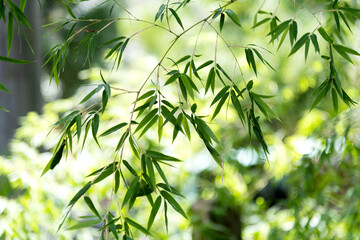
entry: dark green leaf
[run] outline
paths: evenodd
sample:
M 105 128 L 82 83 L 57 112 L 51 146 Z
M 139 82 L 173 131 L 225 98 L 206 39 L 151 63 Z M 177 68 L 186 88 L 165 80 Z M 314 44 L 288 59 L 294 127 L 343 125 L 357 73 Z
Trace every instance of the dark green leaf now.
M 258 27 L 263 24 L 269 21 L 271 18 L 266 18 L 258 22 L 252 26 L 252 29 L 256 29 L 254 28 Z
M 338 100 L 336 91 L 333 87 L 332 89 L 332 99 L 333 105 L 335 112 L 338 112 Z
M 237 97 L 236 96 L 235 92 L 232 89 L 231 92 L 231 100 L 233 104 L 235 109 L 237 112 L 240 119 L 243 123 L 245 122 L 245 118 L 243 110 L 239 101 Z
M 340 25 L 339 16 L 337 12 L 333 12 L 334 17 L 337 28 L 340 33 Z
M 1 90 L 5 92 L 11 92 L 3 85 L 0 81 L 0 90 Z
M 310 34 L 311 33 L 305 33 L 294 45 L 289 55 L 290 56 L 299 50 L 306 42 Z
M 84 187 L 79 190 L 71 200 L 68 205 L 68 206 L 72 206 L 87 192 L 91 186 L 91 182 L 88 182 Z
M 139 138 L 148 131 L 148 129 L 154 125 L 158 120 L 158 117 L 160 116 L 156 115 L 148 122 L 148 123 L 144 128 L 142 132 L 140 133 Z
M 241 27 L 240 21 L 238 16 L 231 10 L 230 9 L 226 9 L 225 12 L 228 16 L 237 26 Z
M 213 81 L 214 83 L 215 79 L 215 71 L 214 67 L 212 67 L 209 72 L 206 83 L 205 90 L 205 95 L 212 84 Z
M 167 185 L 170 186 L 167 179 L 165 174 L 161 168 L 158 162 L 154 161 L 153 162 L 154 166 L 156 167 L 157 171 L 158 172 L 160 176 Z
M 18 64 L 27 64 L 32 62 L 33 61 L 23 60 L 10 58 L 8 57 L 0 56 L 0 61 L 4 61 Z
M 127 123 L 123 122 L 123 123 L 118 124 L 114 126 L 102 133 L 99 137 L 107 136 L 108 135 L 119 130 L 125 126 L 127 126 Z
M 73 13 L 70 7 L 64 2 L 63 3 L 67 11 L 72 18 L 76 19 L 76 17 Z
M 84 97 L 80 103 L 81 104 L 85 102 L 89 99 L 96 93 L 100 91 L 103 87 L 104 85 L 102 84 L 100 85 L 89 93 L 89 94 Z
M 147 115 L 143 119 L 138 125 L 137 128 L 136 128 L 134 133 L 135 133 L 143 127 L 157 114 L 158 110 L 157 108 L 155 109 L 154 109 Z
M 180 162 L 182 161 L 174 157 L 166 155 L 162 153 L 154 151 L 148 150 L 146 153 L 147 155 L 155 160 L 171 161 L 176 162 Z
M 201 69 L 206 67 L 210 65 L 215 61 L 212 60 L 210 60 L 206 62 L 201 65 L 197 68 L 197 71 L 201 70 Z
M 61 145 L 57 151 L 54 155 L 51 161 L 50 167 L 49 169 L 53 170 L 59 163 L 62 157 L 64 148 L 66 145 L 66 141 L 64 140 Z
M 139 176 L 136 176 L 127 190 L 127 191 L 124 197 L 122 204 L 122 208 L 124 207 L 133 195 L 138 194 L 134 191 L 136 190 L 136 186 L 139 182 L 140 178 Z
M 165 199 L 174 209 L 176 211 L 180 214 L 185 218 L 188 219 L 184 211 L 178 203 L 168 192 L 164 191 L 160 191 L 161 194 Z
M 320 27 L 319 29 L 318 27 L 318 31 L 323 38 L 325 40 L 331 44 L 333 43 L 333 41 L 327 33 L 324 28 Z
M 221 32 L 224 25 L 225 15 L 222 13 L 221 13 L 219 25 L 220 29 L 220 33 Z
M 125 166 L 134 176 L 138 176 L 137 172 L 133 169 L 133 168 L 126 160 L 122 160 L 122 161 Z
M 184 30 L 184 28 L 180 18 L 174 9 L 170 8 L 169 9 L 175 18 L 176 20 L 183 30 Z
M 320 55 L 320 49 L 318 43 L 316 34 L 311 34 L 311 35 L 310 37 L 316 53 L 317 51 Z
M 156 14 L 155 18 L 155 22 L 156 22 L 158 18 L 162 15 L 166 7 L 166 5 L 165 4 L 161 4 L 161 6 L 159 8 L 158 12 Z
M 127 217 L 126 216 L 125 220 L 127 223 L 139 230 L 145 234 L 151 236 L 151 233 L 139 224 L 136 222 Z
M 84 199 L 86 203 L 92 212 L 100 219 L 101 219 L 101 217 L 92 201 L 88 196 L 85 196 Z
M 7 23 L 8 27 L 7 40 L 7 56 L 9 56 L 10 51 L 12 44 L 13 37 L 14 25 L 14 20 L 12 12 L 9 12 L 8 17 L 8 25 Z
M 147 225 L 147 229 L 150 230 L 153 223 L 160 207 L 161 203 L 162 200 L 160 196 L 159 195 L 155 201 L 154 206 L 153 204 L 152 208 L 148 221 Z
M 215 118 L 220 111 L 223 105 L 227 99 L 229 95 L 229 92 L 226 92 L 225 95 L 224 94 L 216 108 L 212 117 L 212 121 Z

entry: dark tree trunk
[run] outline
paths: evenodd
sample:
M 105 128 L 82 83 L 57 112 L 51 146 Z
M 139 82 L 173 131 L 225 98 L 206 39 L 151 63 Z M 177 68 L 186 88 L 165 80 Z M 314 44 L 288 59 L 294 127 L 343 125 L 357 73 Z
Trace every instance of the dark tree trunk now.
M 19 117 L 25 116 L 30 111 L 41 111 L 42 99 L 40 89 L 40 75 L 42 59 L 41 56 L 41 18 L 40 7 L 37 1 L 28 1 L 24 11 L 33 30 L 26 29 L 26 34 L 35 53 L 32 53 L 23 36 L 21 30 L 19 36 L 16 27 L 14 30 L 14 37 L 10 57 L 15 58 L 29 60 L 33 60 L 33 63 L 21 65 L 0 61 L 0 80 L 12 93 L 7 93 L 0 91 L 0 105 L 9 110 L 9 112 L 0 111 L 0 154 L 6 154 L 9 152 L 8 147 L 9 142 L 13 135 L 15 130 L 19 125 Z M 2 21 L 0 25 L 0 56 L 6 56 L 7 46 L 7 28 Z

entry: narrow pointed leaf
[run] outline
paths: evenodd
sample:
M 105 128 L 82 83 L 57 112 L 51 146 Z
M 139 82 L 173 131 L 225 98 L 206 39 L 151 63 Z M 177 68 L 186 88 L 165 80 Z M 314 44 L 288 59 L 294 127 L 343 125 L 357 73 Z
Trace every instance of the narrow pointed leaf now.
M 188 219 L 184 211 L 179 204 L 168 192 L 164 191 L 160 191 L 161 194 L 166 200 L 174 209 L 176 211 L 180 214 L 185 218 Z
M 170 8 L 169 9 L 175 18 L 176 20 L 183 30 L 184 30 L 184 28 L 180 18 L 174 9 Z
M 92 212 L 100 219 L 101 219 L 101 217 L 92 201 L 88 196 L 85 196 L 84 199 L 86 203 Z
M 226 9 L 225 12 L 228 16 L 237 26 L 241 27 L 240 20 L 238 16 L 231 10 L 230 9 Z
M 147 229 L 150 230 L 153 223 L 160 207 L 161 205 L 162 200 L 160 196 L 159 195 L 155 201 L 154 206 L 153 204 L 152 208 L 148 221 L 147 225 Z

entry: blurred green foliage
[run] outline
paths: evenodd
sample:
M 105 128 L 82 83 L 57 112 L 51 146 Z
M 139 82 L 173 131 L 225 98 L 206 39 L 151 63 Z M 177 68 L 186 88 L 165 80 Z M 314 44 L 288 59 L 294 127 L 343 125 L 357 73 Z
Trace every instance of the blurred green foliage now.
M 277 96 L 265 101 L 282 121 L 274 119 L 268 120 L 260 113 L 260 124 L 270 153 L 266 157 L 261 144 L 254 135 L 251 139 L 233 107 L 224 107 L 213 121 L 210 120 L 216 106 L 209 107 L 212 100 L 221 89 L 217 84 L 214 96 L 209 94 L 196 100 L 198 113 L 209 117 L 207 122 L 221 142 L 215 149 L 221 153 L 224 162 L 223 171 L 213 160 L 200 138 L 193 134 L 190 141 L 181 132 L 173 142 L 173 130 L 168 123 L 164 128 L 162 139 L 158 144 L 157 128 L 150 128 L 141 139 L 141 146 L 145 149 L 156 149 L 185 161 L 172 167 L 163 167 L 169 183 L 186 197 L 176 197 L 190 219 L 186 220 L 168 205 L 168 234 L 165 228 L 162 206 L 150 231 L 159 239 L 356 239 L 360 236 L 359 193 L 358 184 L 360 173 L 359 160 L 359 113 L 357 105 L 351 109 L 339 101 L 338 114 L 334 109 L 330 94 L 320 102 L 318 106 L 309 112 L 315 99 L 314 92 L 329 75 L 329 61 L 316 54 L 312 46 L 305 62 L 302 50 L 288 58 L 292 46 L 287 37 L 281 48 L 277 51 L 279 41 L 269 45 L 269 27 L 265 24 L 253 29 L 255 13 L 259 23 L 267 14 L 256 14 L 259 9 L 270 12 L 284 21 L 295 16 L 299 25 L 299 39 L 305 32 L 312 31 L 317 22 L 313 12 L 326 8 L 333 1 L 288 1 L 276 6 L 278 1 L 265 1 L 264 5 L 250 1 L 236 3 L 232 8 L 238 15 L 243 28 L 239 28 L 228 19 L 220 31 L 239 59 L 245 79 L 253 79 L 253 92 Z M 90 173 L 112 162 L 119 157 L 113 152 L 121 136 L 120 132 L 98 138 L 101 150 L 93 139 L 88 139 L 82 151 L 82 142 L 74 139 L 72 149 L 56 168 L 40 178 L 41 172 L 52 156 L 51 151 L 61 135 L 61 128 L 56 127 L 48 134 L 54 123 L 73 110 L 101 105 L 101 92 L 97 93 L 79 108 L 79 104 L 89 92 L 102 83 L 99 68 L 107 81 L 114 89 L 126 86 L 128 92 L 120 92 L 107 103 L 106 110 L 100 117 L 99 134 L 128 119 L 129 108 L 134 100 L 139 85 L 164 52 L 164 45 L 168 45 L 171 38 L 161 28 L 137 35 L 127 48 L 127 55 L 117 71 L 111 72 L 112 61 L 108 65 L 96 58 L 94 66 L 75 70 L 76 78 L 85 80 L 89 85 L 75 86 L 76 94 L 65 100 L 58 100 L 47 104 L 42 115 L 31 113 L 24 119 L 11 146 L 11 156 L 0 158 L 0 235 L 5 239 L 90 239 L 99 237 L 100 224 L 89 228 L 73 231 L 65 230 L 88 218 L 82 216 L 94 215 L 83 199 L 79 200 L 70 213 L 68 220 L 60 231 L 55 231 L 66 213 L 68 201 L 91 179 L 85 177 Z M 197 31 L 189 33 L 169 55 L 171 59 L 177 60 L 193 51 L 194 43 L 198 42 L 196 54 L 202 54 L 196 60 L 201 63 L 213 57 L 215 45 L 218 51 L 217 58 L 228 74 L 234 72 L 234 61 L 226 45 L 209 26 L 204 26 L 199 37 Z M 113 201 L 114 179 L 110 177 L 90 188 L 86 195 L 90 197 L 102 216 L 108 211 L 115 216 L 119 214 L 117 201 Z M 360 70 L 357 64 L 352 65 L 338 54 L 334 61 L 343 87 L 354 100 L 359 99 L 358 79 Z M 359 50 L 357 39 L 359 28 L 352 25 L 353 36 L 342 21 L 340 31 L 331 10 L 320 14 L 327 31 L 335 40 Z M 181 17 L 184 27 L 205 16 L 218 5 L 213 1 L 204 1 L 200 3 L 194 1 L 181 11 Z M 265 47 L 273 53 L 260 52 L 276 71 L 256 60 L 257 73 L 245 55 L 243 47 L 251 43 Z M 138 197 L 132 209 L 125 213 L 145 227 L 151 210 L 145 197 Z M 140 4 L 129 4 L 128 9 L 145 19 L 153 19 L 160 5 L 145 1 Z M 124 22 L 116 24 L 117 32 L 137 32 L 146 27 L 146 23 Z M 128 145 L 123 156 L 138 172 L 141 165 Z M 175 103 L 179 90 L 174 87 L 162 92 Z M 96 48 L 96 56 L 105 57 L 110 48 Z M 327 55 L 327 44 L 322 39 L 320 53 Z M 102 42 L 114 38 L 114 32 L 104 34 L 105 38 Z M 152 90 L 156 84 L 152 78 L 145 90 Z M 205 89 L 207 74 L 199 72 Z M 144 235 L 139 231 L 133 231 L 133 237 L 137 239 Z M 181 31 L 181 25 L 173 18 L 175 30 Z M 75 6 L 74 14 L 81 14 L 81 4 Z M 125 186 L 120 186 L 119 192 L 122 198 L 126 191 Z M 114 6 L 112 14 L 121 14 L 122 10 Z M 233 75 L 240 86 L 240 72 Z M 358 1 L 343 1 L 354 6 L 358 6 Z M 68 79 L 65 67 L 61 80 Z M 126 179 L 132 176 L 129 171 L 123 171 Z M 104 8 L 105 16 L 113 4 Z M 306 6 L 305 11 L 299 11 L 300 6 Z M 165 83 L 167 76 L 161 76 L 161 80 Z M 107 237 L 111 239 L 113 235 L 107 231 Z M 354 57 L 353 61 L 358 64 L 358 58 Z

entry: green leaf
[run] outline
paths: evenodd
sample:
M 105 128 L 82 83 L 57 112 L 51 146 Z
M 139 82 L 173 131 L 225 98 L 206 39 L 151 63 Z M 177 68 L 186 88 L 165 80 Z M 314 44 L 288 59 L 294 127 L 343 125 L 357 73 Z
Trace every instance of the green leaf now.
M 312 105 L 310 109 L 310 111 L 315 107 L 316 107 L 321 100 L 323 98 L 324 98 L 327 93 L 326 88 L 323 88 L 323 89 L 318 95 L 316 99 L 315 99 L 313 104 Z
M 213 81 L 214 83 L 215 79 L 215 71 L 214 67 L 212 67 L 209 72 L 206 83 L 205 90 L 205 95 L 212 84 Z
M 353 62 L 349 56 L 344 50 L 343 52 L 343 48 L 339 47 L 341 46 L 339 45 L 334 44 L 333 46 L 336 51 L 345 59 L 351 63 L 353 63 Z
M 305 46 L 305 62 L 307 59 L 308 54 L 309 50 L 310 44 L 310 39 L 309 37 L 306 41 Z
M 259 97 L 251 93 L 251 95 L 254 100 L 256 104 L 266 117 L 269 115 L 279 120 L 279 119 L 272 109 Z
M 183 57 L 173 64 L 172 66 L 180 64 L 180 63 L 185 61 L 191 58 L 191 56 L 189 55 L 187 55 Z
M 103 114 L 106 108 L 106 107 L 108 100 L 108 96 L 105 90 L 104 90 L 102 94 L 102 114 Z
M 332 89 L 332 99 L 333 105 L 335 112 L 338 112 L 338 100 L 336 91 L 333 87 Z
M 334 17 L 337 28 L 340 33 L 340 25 L 339 16 L 337 12 L 333 12 Z
M 221 13 L 219 25 L 220 31 L 221 32 L 223 28 L 225 19 L 225 15 L 222 13 Z
M 252 29 L 254 29 L 267 22 L 272 19 L 270 18 L 266 18 L 258 22 L 252 26 Z
M 97 139 L 97 134 L 99 125 L 100 117 L 99 119 L 99 114 L 96 113 L 93 118 L 92 121 L 91 128 L 92 126 L 92 134 L 95 141 L 99 147 L 100 147 L 99 143 Z
M 165 86 L 172 83 L 173 82 L 181 76 L 181 74 L 180 73 L 176 73 L 174 74 L 165 82 L 164 86 Z
M 167 204 L 165 200 L 164 203 L 164 218 L 166 229 L 167 233 L 168 231 L 168 224 L 167 209 Z
M 187 75 L 181 75 L 180 79 L 178 80 L 183 83 L 187 91 L 192 99 L 194 99 L 194 93 L 193 88 L 190 82 L 192 80 L 187 77 L 185 76 Z
M 201 119 L 197 117 L 196 116 L 195 120 L 197 124 L 198 128 L 202 134 L 206 134 L 204 135 L 208 136 L 215 141 L 215 142 L 220 143 L 219 141 L 213 132 L 207 124 Z
M 134 227 L 142 232 L 147 235 L 152 236 L 150 232 L 143 227 L 141 225 L 127 217 L 126 216 L 125 220 L 127 223 Z
M 318 31 L 325 41 L 329 42 L 331 45 L 333 42 L 333 41 L 327 33 L 323 27 L 319 27 L 321 28 L 318 28 Z
M 176 162 L 180 162 L 182 161 L 174 157 L 166 155 L 162 153 L 154 151 L 148 150 L 147 152 L 146 150 L 146 155 L 147 155 L 155 160 L 171 161 Z
M 119 130 L 125 126 L 127 126 L 127 123 L 123 122 L 123 123 L 118 124 L 114 126 L 102 133 L 99 137 L 103 137 L 113 133 L 114 132 L 118 131 Z
M 339 49 L 344 52 L 354 55 L 360 56 L 360 54 L 356 51 L 353 49 L 337 44 L 333 44 L 333 46 Z
M 215 61 L 211 60 L 208 60 L 210 61 L 207 61 L 201 65 L 197 68 L 197 71 L 201 70 L 201 69 L 206 67 L 210 65 Z
M 155 201 L 154 206 L 153 204 L 152 208 L 149 218 L 148 217 L 147 229 L 150 230 L 153 223 L 160 207 L 161 206 L 161 202 L 162 200 L 160 196 L 159 195 Z
M 180 107 L 175 107 L 166 117 L 166 119 L 165 121 L 161 126 L 162 129 L 163 127 L 168 121 L 172 120 L 174 115 L 179 108 Z
M 158 183 L 157 186 L 165 190 L 183 198 L 186 198 L 176 189 L 175 188 L 163 183 Z
M 245 116 L 243 110 L 239 101 L 237 97 L 236 96 L 235 92 L 232 89 L 231 91 L 231 98 L 232 104 L 233 104 L 235 109 L 237 112 L 240 119 L 244 124 L 245 121 Z
M 8 57 L 0 56 L 0 61 L 4 61 L 18 64 L 27 64 L 32 62 L 33 61 L 23 60 L 10 58 Z
M 170 186 L 167 179 L 165 174 L 160 166 L 158 162 L 154 161 L 153 162 L 154 166 L 156 167 L 157 171 L 158 172 L 160 176 L 167 185 Z
M 295 44 L 292 49 L 289 55 L 290 56 L 299 50 L 306 42 L 310 34 L 311 33 L 305 33 Z
M 156 114 L 144 128 L 142 132 L 140 133 L 139 138 L 148 131 L 148 129 L 154 125 L 158 120 L 158 117 L 160 116 L 157 115 Z
M 248 65 L 252 67 L 255 74 L 257 75 L 256 65 L 253 53 L 251 49 L 246 48 L 245 50 L 246 58 L 246 59 L 248 63 Z
M 122 161 L 125 166 L 134 176 L 138 176 L 137 172 L 133 169 L 133 168 L 126 160 L 122 160 Z
M 221 167 L 222 167 L 223 160 L 220 154 L 216 151 L 214 147 L 211 146 L 209 142 L 205 141 L 204 142 L 206 146 L 206 147 L 210 153 L 217 164 Z
M 62 157 L 64 148 L 66 145 L 66 141 L 64 140 L 59 148 L 51 160 L 50 168 L 49 169 L 53 170 L 59 163 Z
M 240 21 L 238 16 L 231 10 L 230 9 L 226 9 L 225 12 L 228 16 L 237 26 L 241 27 Z
M 226 92 L 224 96 L 222 97 L 215 110 L 212 117 L 212 120 L 217 116 L 221 109 L 223 105 L 227 99 L 229 95 L 229 92 Z
M 314 47 L 316 53 L 317 51 L 320 55 L 320 50 L 319 45 L 318 43 L 316 34 L 311 34 L 310 38 Z
M 9 12 L 8 17 L 8 26 L 7 43 L 7 55 L 8 57 L 11 49 L 13 37 L 14 25 L 14 20 L 12 12 Z
M 92 212 L 100 219 L 101 219 L 101 217 L 92 201 L 88 196 L 85 196 L 84 199 L 86 203 Z
M 157 114 L 158 110 L 157 108 L 155 109 L 154 109 L 147 115 L 143 119 L 138 125 L 137 128 L 136 128 L 134 133 L 135 133 L 143 127 Z
M 166 7 L 166 5 L 165 4 L 161 4 L 161 6 L 159 8 L 158 12 L 156 14 L 154 23 L 155 22 L 156 22 L 158 18 L 162 15 Z
M 281 33 L 284 32 L 285 28 L 286 30 L 288 26 L 291 21 L 292 20 L 288 20 L 286 21 L 285 21 L 278 25 L 271 31 L 267 34 L 267 36 L 271 35 L 272 37 L 270 41 L 270 43 L 272 42 L 279 37 Z
M 190 130 L 186 117 L 182 118 L 182 124 L 187 137 L 188 137 L 189 141 L 191 141 L 191 134 Z
M 68 228 L 67 230 L 75 230 L 83 228 L 87 228 L 97 224 L 101 223 L 101 220 L 97 219 L 93 220 L 84 221 L 80 222 Z
M 283 33 L 278 46 L 277 51 L 279 50 L 283 43 L 289 31 L 290 27 L 291 26 L 287 26 L 287 27 Z
M 1 106 L 0 105 L 0 109 L 6 112 L 10 112 L 9 111 Z
M 298 30 L 297 23 L 298 22 L 294 21 L 290 24 L 289 35 L 291 45 L 293 45 L 294 41 L 296 41 L 297 37 Z
M 68 205 L 68 206 L 72 206 L 87 192 L 91 186 L 91 182 L 88 182 L 85 186 L 80 189 L 71 200 Z
M 341 18 L 344 22 L 347 27 L 352 34 L 352 31 L 350 26 L 347 20 L 346 19 L 346 18 L 342 12 L 338 12 Z
M 5 92 L 11 92 L 3 85 L 0 81 L 0 90 L 1 90 Z
M 80 103 L 81 104 L 85 102 L 89 99 L 96 93 L 100 91 L 103 87 L 104 86 L 102 83 L 101 85 L 97 85 L 99 86 L 93 90 L 82 99 Z
M 169 9 L 175 18 L 176 20 L 183 30 L 184 30 L 184 28 L 180 18 L 174 9 L 170 8 Z
M 160 193 L 169 204 L 170 202 L 170 204 L 173 208 L 176 211 L 180 214 L 185 218 L 188 219 L 184 211 L 178 203 L 168 192 L 164 191 L 160 191 Z
M 131 197 L 132 199 L 132 196 L 136 194 L 135 189 L 136 191 L 136 186 L 139 182 L 140 178 L 139 176 L 136 176 L 127 190 L 127 191 L 124 197 L 122 204 L 122 208 L 124 208 L 124 207 L 130 199 Z
M 72 18 L 76 19 L 77 18 L 74 14 L 69 6 L 64 2 L 63 3 L 67 11 Z

